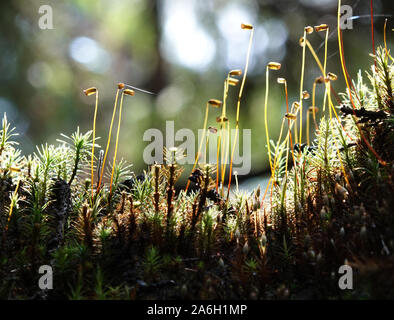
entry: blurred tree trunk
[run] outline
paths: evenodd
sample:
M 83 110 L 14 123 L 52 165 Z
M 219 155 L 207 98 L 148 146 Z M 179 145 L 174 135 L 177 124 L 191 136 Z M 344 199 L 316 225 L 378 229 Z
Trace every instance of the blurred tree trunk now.
M 159 14 L 160 6 L 158 0 L 148 0 L 148 6 L 151 10 L 152 14 L 152 21 L 156 36 L 155 50 L 157 57 L 157 62 L 155 70 L 153 73 L 152 78 L 148 81 L 147 86 L 151 91 L 157 93 L 163 89 L 167 84 L 168 81 L 166 76 L 165 69 L 165 63 L 161 55 L 160 50 L 160 42 L 162 34 L 161 35 L 160 20 L 160 12 Z

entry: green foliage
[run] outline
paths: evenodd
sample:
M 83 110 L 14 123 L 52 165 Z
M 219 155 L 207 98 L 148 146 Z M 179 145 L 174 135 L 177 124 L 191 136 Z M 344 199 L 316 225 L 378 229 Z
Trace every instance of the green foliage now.
M 151 248 L 147 250 L 145 257 L 144 264 L 144 277 L 147 279 L 154 279 L 158 274 L 159 270 L 161 266 L 161 257 L 157 249 L 153 246 Z
M 73 163 L 71 176 L 68 182 L 70 186 L 80 169 L 80 164 L 86 164 L 93 142 L 89 139 L 92 134 L 92 130 L 84 134 L 81 134 L 78 127 L 76 132 L 69 137 L 67 135 L 61 134 L 61 135 L 65 140 L 58 139 L 57 141 L 63 143 L 64 146 L 70 148 L 73 152 L 68 154 L 68 160 L 70 161 L 65 161 L 62 169 L 59 173 L 59 178 L 62 172 L 62 179 L 65 180 L 67 179 L 67 170 L 67 166 L 71 162 L 69 159 L 71 156 L 74 160 Z M 95 146 L 99 147 L 98 145 Z

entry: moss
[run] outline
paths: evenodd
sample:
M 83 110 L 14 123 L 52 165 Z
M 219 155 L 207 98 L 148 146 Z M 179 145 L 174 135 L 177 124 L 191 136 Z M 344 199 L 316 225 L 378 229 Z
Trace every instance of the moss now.
M 183 151 L 174 147 L 165 152 L 168 164 L 154 164 L 144 175 L 135 176 L 125 161 L 115 162 L 109 173 L 112 183 L 93 186 L 84 171 L 93 169 L 89 153 L 93 146 L 90 132 L 83 134 L 78 131 L 58 144 L 37 147 L 37 152 L 27 157 L 22 155 L 13 139 L 15 134 L 4 115 L 1 133 L 0 158 L 1 173 L 0 178 L 0 298 L 90 299 L 217 299 L 394 298 L 392 273 L 394 242 L 393 192 L 394 150 L 393 67 L 383 49 L 377 49 L 377 65 L 368 76 L 372 85 L 365 85 L 360 74 L 350 100 L 349 92 L 342 95 L 341 119 L 330 116 L 321 117 L 313 141 L 308 145 L 289 145 L 290 131 L 283 141 L 273 142 L 272 176 L 264 196 L 258 189 L 248 194 L 236 190 L 229 199 L 221 197 L 216 191 L 215 166 L 204 163 L 190 175 L 191 188 L 186 192 L 175 186 L 184 168 L 179 163 Z M 57 280 L 53 290 L 43 293 L 38 287 L 38 266 L 51 264 Z M 356 286 L 351 293 L 338 288 L 338 269 L 345 263 L 353 267 Z M 100 181 L 104 166 L 102 149 L 97 164 Z M 351 100 L 361 102 L 353 108 Z M 370 142 L 368 147 L 361 135 Z

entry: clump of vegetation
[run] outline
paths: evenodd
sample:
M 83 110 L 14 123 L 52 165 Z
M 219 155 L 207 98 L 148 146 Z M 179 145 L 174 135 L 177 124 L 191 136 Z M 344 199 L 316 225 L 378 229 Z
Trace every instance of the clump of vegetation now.
M 180 163 L 184 150 L 174 147 L 165 150 L 165 164 L 153 164 L 142 175 L 135 175 L 124 161 L 116 161 L 123 95 L 134 95 L 134 91 L 119 83 L 105 152 L 96 144 L 95 125 L 99 93 L 96 88 L 87 89 L 84 93 L 96 96 L 93 130 L 83 134 L 78 130 L 69 137 L 63 135 L 57 146 L 43 145 L 32 155 L 23 157 L 14 139 L 16 134 L 4 116 L 0 133 L 0 297 L 14 299 L 279 299 L 328 298 L 393 298 L 394 204 L 394 125 L 393 60 L 387 48 L 379 48 L 374 55 L 374 64 L 367 74 L 369 86 L 360 72 L 356 82 L 349 81 L 341 50 L 343 70 L 349 87 L 346 93 L 336 97 L 338 104 L 336 108 L 331 99 L 332 83 L 338 77 L 326 70 L 327 53 L 322 64 L 306 37 L 314 31 L 325 31 L 327 47 L 328 26 L 306 27 L 300 42 L 303 52 L 300 98 L 289 107 L 286 79 L 279 77 L 277 83 L 284 85 L 287 111 L 283 118 L 278 142 L 270 140 L 266 123 L 271 179 L 264 193 L 259 188 L 249 193 L 234 190 L 231 198 L 224 188 L 227 154 L 223 145 L 231 146 L 229 137 L 230 125 L 225 108 L 229 85 L 236 87 L 241 70 L 231 70 L 225 80 L 223 101 L 212 99 L 207 102 L 204 126 L 206 130 L 209 106 L 221 108 L 217 164 L 199 163 L 200 146 L 186 190 L 175 187 L 183 169 Z M 312 106 L 307 109 L 307 142 L 302 144 L 302 109 L 310 95 L 303 86 L 306 47 L 310 50 L 323 74 L 313 82 Z M 338 288 L 338 268 L 346 263 L 354 268 L 354 288 L 351 292 Z M 120 111 L 113 162 L 105 176 L 106 163 L 118 98 L 121 91 Z M 40 265 L 53 266 L 54 285 L 52 290 L 42 290 L 37 286 Z M 266 75 L 265 122 L 268 108 L 269 70 L 280 70 L 280 63 L 269 62 Z M 324 101 L 319 109 L 315 101 L 316 84 L 323 84 L 325 89 Z M 248 62 L 248 57 L 237 101 L 236 130 L 238 130 L 239 109 Z M 314 141 L 309 131 L 310 113 L 313 117 Z M 243 29 L 253 30 L 252 25 L 242 25 Z M 323 111 L 319 122 L 316 117 L 319 110 Z M 228 180 L 231 186 L 232 160 Z M 99 157 L 95 158 L 95 149 L 100 149 Z

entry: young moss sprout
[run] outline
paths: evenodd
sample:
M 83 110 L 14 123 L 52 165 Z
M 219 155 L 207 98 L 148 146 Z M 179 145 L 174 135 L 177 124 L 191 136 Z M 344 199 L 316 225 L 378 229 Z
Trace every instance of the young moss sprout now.
M 94 115 L 93 120 L 93 135 L 91 157 L 91 196 L 93 202 L 94 195 L 93 191 L 94 181 L 94 156 L 95 140 L 96 126 L 96 122 L 98 106 L 98 92 L 97 88 L 93 87 L 90 88 L 86 89 L 85 88 L 84 92 L 86 96 L 90 96 L 91 95 L 96 94 L 96 98 Z

